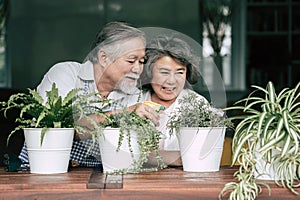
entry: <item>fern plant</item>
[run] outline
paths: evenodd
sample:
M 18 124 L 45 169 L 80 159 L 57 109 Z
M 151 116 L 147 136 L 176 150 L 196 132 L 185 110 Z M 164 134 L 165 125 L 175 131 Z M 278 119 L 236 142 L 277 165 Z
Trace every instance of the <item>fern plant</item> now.
M 231 117 L 232 120 L 240 120 L 235 129 L 232 146 L 233 155 L 232 164 L 238 163 L 240 165 L 239 170 L 235 173 L 238 183 L 233 182 L 226 184 L 220 194 L 220 198 L 229 193 L 229 199 L 233 200 L 238 199 L 255 199 L 261 191 L 261 186 L 264 185 L 270 189 L 267 184 L 257 181 L 262 174 L 256 167 L 258 160 L 262 157 L 270 168 L 274 169 L 276 178 L 275 183 L 279 186 L 287 188 L 295 194 L 299 193 L 294 189 L 300 186 L 300 118 L 300 82 L 293 88 L 286 88 L 282 90 L 277 94 L 273 83 L 269 82 L 266 88 L 257 86 L 253 86 L 256 90 L 247 97 L 237 102 L 234 106 L 227 108 L 227 110 L 241 110 L 243 114 L 238 116 Z
M 19 114 L 15 121 L 19 124 L 9 135 L 7 139 L 7 144 L 12 134 L 21 129 L 30 127 L 37 128 L 42 128 L 41 141 L 41 145 L 43 142 L 44 136 L 48 128 L 74 128 L 74 116 L 76 116 L 74 111 L 78 112 L 81 110 L 81 106 L 78 105 L 77 110 L 75 106 L 74 108 L 74 103 L 80 99 L 80 95 L 78 95 L 79 89 L 74 89 L 68 92 L 68 93 L 64 99 L 58 94 L 58 89 L 54 82 L 51 90 L 46 92 L 47 100 L 45 103 L 43 99 L 36 90 L 30 89 L 28 93 L 19 93 L 11 95 L 7 102 L 0 102 L 1 107 L 1 111 L 3 111 L 6 118 L 7 112 L 12 109 L 18 109 Z M 77 116 L 81 116 L 79 113 Z

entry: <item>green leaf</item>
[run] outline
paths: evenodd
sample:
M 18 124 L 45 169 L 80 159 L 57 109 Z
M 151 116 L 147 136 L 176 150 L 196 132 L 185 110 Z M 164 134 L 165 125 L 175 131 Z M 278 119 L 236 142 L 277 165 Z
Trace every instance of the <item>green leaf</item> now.
M 267 92 L 266 96 L 267 94 L 266 99 L 269 99 L 270 100 L 270 104 L 267 105 L 270 105 L 270 109 L 273 113 L 275 111 L 275 107 L 274 106 L 276 103 L 276 97 L 275 88 L 272 82 L 269 81 L 267 85 L 268 94 Z
M 280 135 L 278 135 L 280 136 L 271 140 L 259 149 L 259 152 L 263 154 L 263 152 L 269 151 L 268 150 L 273 148 L 272 146 L 280 141 L 285 137 L 285 134 L 283 133 Z
M 42 112 L 41 112 L 37 120 L 35 127 L 38 127 L 40 123 L 46 116 L 46 112 L 44 111 Z
M 290 130 L 290 128 L 289 118 L 288 111 L 287 110 L 283 110 L 282 114 L 283 120 L 283 124 L 288 133 L 292 132 Z
M 34 101 L 35 101 L 39 104 L 43 104 L 44 100 L 43 99 L 38 93 L 36 90 L 29 89 L 29 93 L 30 93 L 33 100 Z
M 233 166 L 236 162 L 239 155 L 240 151 L 245 144 L 252 136 L 253 135 L 249 134 L 245 136 L 238 145 L 239 146 L 235 147 L 233 156 L 232 160 L 232 164 Z
M 62 126 L 61 127 L 61 122 L 60 121 L 58 122 L 53 122 L 54 129 L 55 128 L 61 128 Z
M 269 124 L 265 124 L 267 114 L 269 113 L 266 112 L 261 113 L 258 117 L 259 117 L 259 118 L 257 130 L 256 133 L 257 131 L 257 137 L 259 138 L 261 133 L 265 131 L 264 130 L 263 131 L 261 130 L 263 126 L 263 129 L 269 129 L 267 128 L 270 126 L 266 126 Z
M 294 152 L 295 154 L 299 153 L 299 141 L 298 137 L 299 139 L 299 134 L 300 132 L 298 132 L 298 134 L 294 131 L 295 130 L 291 128 L 290 131 L 290 135 L 293 139 L 294 143 L 293 141 L 293 147 L 295 148 Z M 288 138 L 290 138 L 289 136 Z
M 288 137 L 287 138 L 284 143 L 284 146 L 281 152 L 281 157 L 284 157 L 287 152 L 290 145 L 291 139 L 292 138 Z
M 79 96 L 76 95 L 83 89 L 77 88 L 76 89 L 72 89 L 72 90 L 68 92 L 62 103 L 62 106 L 66 106 L 67 105 L 72 104 L 72 102 L 76 100 Z
M 40 145 L 42 146 L 44 138 L 46 131 L 50 128 L 44 127 L 43 127 L 41 131 Z

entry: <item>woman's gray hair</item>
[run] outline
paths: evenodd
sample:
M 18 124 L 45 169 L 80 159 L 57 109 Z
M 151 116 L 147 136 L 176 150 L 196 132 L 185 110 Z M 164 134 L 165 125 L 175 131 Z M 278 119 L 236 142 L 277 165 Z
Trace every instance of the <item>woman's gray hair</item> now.
M 109 22 L 111 23 L 107 23 L 97 35 L 91 51 L 86 58 L 85 61 L 88 60 L 92 62 L 94 64 L 98 62 L 98 53 L 100 49 L 104 51 L 107 55 L 110 60 L 113 61 L 119 56 L 121 55 L 121 48 L 119 48 L 122 43 L 128 40 L 135 38 L 141 38 L 143 41 L 146 46 L 146 43 L 145 36 L 144 32 L 134 27 L 127 23 L 123 22 Z
M 187 70 L 187 75 L 186 79 L 185 88 L 191 87 L 191 85 L 196 84 L 200 77 L 200 56 L 195 55 L 189 44 L 182 39 L 178 36 L 174 35 L 169 36 L 167 35 L 160 35 L 153 39 L 147 44 L 146 53 L 146 62 L 144 66 L 143 72 L 141 76 L 141 83 L 143 88 L 151 88 L 152 72 L 153 66 L 156 62 L 156 61 L 165 56 L 169 56 L 175 60 L 178 63 L 184 66 L 186 66 Z

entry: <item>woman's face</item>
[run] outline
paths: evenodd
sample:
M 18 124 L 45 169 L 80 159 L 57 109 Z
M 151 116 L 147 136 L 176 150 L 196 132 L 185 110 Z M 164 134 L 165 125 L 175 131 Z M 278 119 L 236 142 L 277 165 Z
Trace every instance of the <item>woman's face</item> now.
M 185 84 L 186 78 L 186 74 L 187 68 L 181 64 L 177 62 L 172 58 L 168 56 L 164 56 L 156 61 L 157 62 L 153 65 L 152 74 L 153 75 L 151 83 L 154 92 L 153 96 L 159 97 L 158 98 L 163 101 L 172 101 L 172 102 L 176 100 L 176 98 L 183 89 Z

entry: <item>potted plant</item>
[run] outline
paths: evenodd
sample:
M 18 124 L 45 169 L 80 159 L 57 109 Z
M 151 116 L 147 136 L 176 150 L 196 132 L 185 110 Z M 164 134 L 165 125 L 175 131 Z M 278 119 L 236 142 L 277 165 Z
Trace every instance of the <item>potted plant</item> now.
M 104 173 L 117 174 L 136 173 L 144 171 L 155 171 L 160 168 L 165 168 L 166 166 L 158 150 L 161 132 L 157 130 L 151 121 L 136 114 L 135 110 L 131 111 L 126 107 L 114 110 L 109 113 L 104 113 L 106 108 L 110 111 L 111 106 L 116 104 L 113 99 L 103 99 L 94 95 L 99 96 L 99 94 L 92 94 L 93 100 L 81 100 L 80 102 L 88 101 L 79 107 L 81 111 L 80 114 L 79 119 L 84 119 L 84 123 L 76 123 L 76 128 L 77 132 L 84 135 L 92 138 L 92 142 L 90 146 L 87 146 L 88 151 L 96 147 L 94 145 L 99 145 L 103 170 Z M 151 153 L 154 153 L 157 162 L 157 166 L 145 166 Z M 152 102 L 143 102 L 158 111 L 162 109 L 161 106 Z M 102 122 L 96 123 L 91 116 L 96 115 L 102 115 Z M 85 99 L 90 99 L 89 97 L 85 97 Z
M 272 82 L 268 82 L 266 89 L 259 86 L 251 86 L 255 89 L 248 97 L 238 101 L 234 106 L 227 108 L 227 110 L 238 110 L 243 111 L 241 115 L 231 117 L 232 120 L 240 120 L 236 127 L 232 145 L 233 156 L 232 160 L 232 164 L 236 163 L 240 165 L 239 170 L 234 174 L 238 182 L 231 182 L 226 185 L 220 193 L 220 198 L 229 194 L 229 199 L 255 199 L 261 191 L 261 187 L 265 184 L 270 192 L 269 186 L 260 179 L 267 179 L 274 180 L 277 185 L 287 188 L 294 193 L 299 194 L 294 188 L 299 187 L 300 179 L 300 151 L 299 147 L 300 141 L 300 104 L 299 100 L 300 96 L 300 82 L 293 88 L 286 88 L 277 93 Z
M 71 90 L 63 100 L 58 94 L 58 90 L 54 82 L 51 91 L 46 91 L 47 99 L 45 103 L 42 97 L 38 94 L 36 90 L 29 89 L 29 93 L 18 93 L 10 96 L 9 100 L 6 102 L 1 102 L 1 111 L 4 111 L 4 115 L 6 116 L 7 112 L 12 109 L 16 109 L 20 112 L 16 120 L 18 125 L 10 134 L 7 139 L 7 144 L 12 134 L 19 130 L 24 130 L 25 140 L 28 153 L 31 173 L 41 173 L 45 174 L 56 173 L 62 173 L 67 172 L 70 154 L 74 133 L 74 110 L 75 112 L 74 105 L 78 96 L 78 89 Z
M 168 126 L 170 129 L 172 134 L 176 133 L 178 137 L 180 148 L 184 171 L 193 171 L 197 172 L 210 171 L 217 171 L 219 170 L 222 153 L 226 127 L 230 127 L 231 123 L 230 121 L 222 110 L 217 108 L 212 105 L 205 99 L 200 97 L 195 93 L 190 93 L 179 100 L 179 106 L 171 115 L 168 121 Z
M 102 129 L 101 133 L 98 132 L 98 136 L 102 163 L 104 172 L 117 174 L 134 173 L 145 171 L 151 171 L 166 167 L 158 150 L 160 138 L 161 134 L 150 121 L 137 115 L 134 111 L 130 112 L 127 108 L 123 108 L 122 112 L 118 112 L 109 116 L 101 125 Z M 157 161 L 157 166 L 149 168 L 143 166 L 146 163 L 151 152 L 155 154 Z

